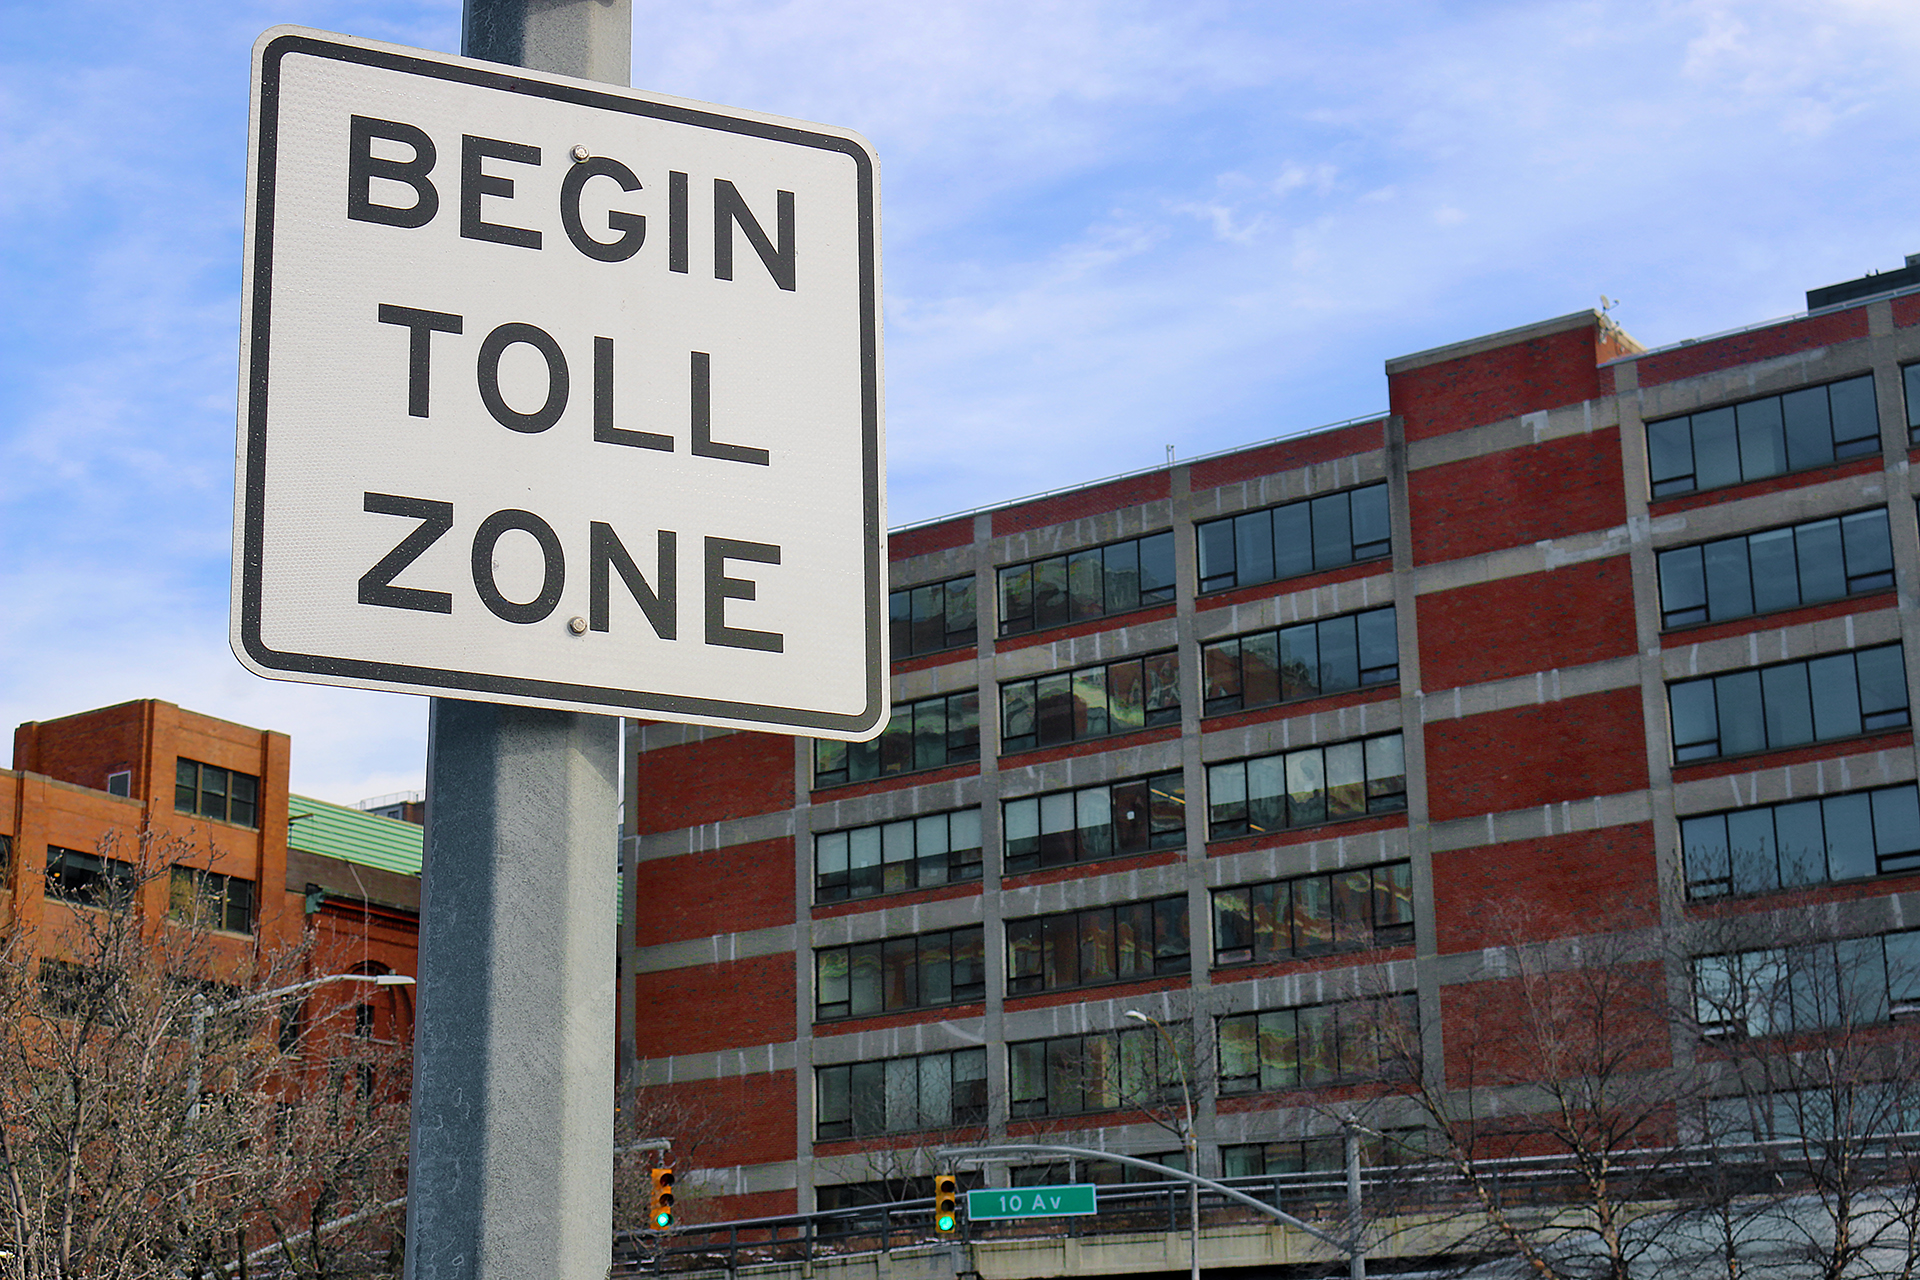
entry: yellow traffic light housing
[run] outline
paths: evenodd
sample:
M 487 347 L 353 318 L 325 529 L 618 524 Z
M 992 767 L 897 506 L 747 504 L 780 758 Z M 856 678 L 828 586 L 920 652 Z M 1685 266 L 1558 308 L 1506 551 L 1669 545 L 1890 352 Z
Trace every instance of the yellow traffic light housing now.
M 934 1225 L 937 1234 L 943 1237 L 951 1237 L 957 1234 L 959 1226 L 957 1207 L 957 1179 L 951 1175 L 942 1174 L 934 1178 Z
M 672 1226 L 674 1218 L 673 1201 L 674 1172 L 670 1166 L 654 1168 L 650 1170 L 651 1188 L 649 1222 L 653 1230 L 667 1230 Z

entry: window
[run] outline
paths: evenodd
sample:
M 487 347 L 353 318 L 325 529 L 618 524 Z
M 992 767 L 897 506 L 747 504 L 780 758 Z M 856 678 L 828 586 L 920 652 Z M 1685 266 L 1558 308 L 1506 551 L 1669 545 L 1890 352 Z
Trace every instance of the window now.
M 1151 1105 L 1181 1096 L 1180 1064 L 1152 1026 L 1008 1044 L 1010 1113 L 1014 1117 L 1070 1114 Z M 1169 1024 L 1168 1032 L 1178 1046 L 1190 1038 L 1187 1027 Z
M 1201 593 L 1287 578 L 1390 555 L 1387 485 L 1381 483 L 1197 525 Z
M 981 1000 L 985 984 L 983 927 L 973 927 L 826 949 L 816 951 L 816 1019 L 827 1020 L 864 1016 L 884 1012 Z
M 1007 927 L 1009 994 L 1020 994 L 1147 978 L 1160 974 L 1184 973 L 1189 971 L 1191 944 L 1187 898 L 1183 895 L 1154 900 L 1009 921 Z
M 1002 807 L 1006 874 L 1156 849 L 1178 847 L 1185 842 L 1184 775 L 1177 770 L 1139 779 L 1006 801 Z
M 1175 586 L 1173 534 L 1169 531 L 1029 562 L 999 568 L 1000 636 L 1021 634 L 1174 601 Z
M 1133 731 L 1146 727 L 1179 722 L 1180 712 L 1177 653 L 1166 652 L 1001 684 L 1002 751 L 1012 752 Z
M 0 834 L 0 886 L 6 882 L 12 863 L 13 836 L 6 834 Z
M 181 758 L 177 761 L 175 802 L 177 812 L 211 818 L 249 827 L 257 826 L 258 778 Z
M 106 789 L 109 794 L 121 797 L 130 796 L 131 774 L 128 770 L 118 770 L 108 774 L 106 780 Z
M 1302 957 L 1410 943 L 1414 938 L 1410 863 L 1394 863 L 1214 891 L 1215 963 L 1221 965 Z
M 1395 609 L 1389 607 L 1237 637 L 1201 647 L 1205 713 L 1210 715 L 1398 681 Z
M 986 1049 L 973 1048 L 949 1052 L 817 1068 L 817 1139 L 822 1140 L 983 1124 L 986 1118 Z
M 1695 1013 L 1701 1032 L 1710 1037 L 1760 1036 L 1885 1022 L 1920 1014 L 1920 930 L 1884 935 L 1699 957 L 1691 962 Z
M 1009 1167 L 1009 1185 L 1016 1187 L 1056 1186 L 1073 1183 L 1090 1183 L 1102 1186 L 1150 1183 L 1167 1180 L 1155 1171 L 1121 1163 L 1115 1160 L 1069 1158 L 1042 1163 L 1015 1165 Z M 1186 1156 L 1184 1150 L 1157 1152 L 1126 1153 L 1177 1170 L 1186 1171 Z
M 815 901 L 826 902 L 981 879 L 980 812 L 977 808 L 900 820 L 816 835 Z
M 1218 840 L 1406 809 L 1402 734 L 1397 733 L 1208 766 L 1209 838 Z
M 209 928 L 242 933 L 252 933 L 255 883 L 238 877 L 176 865 L 171 871 L 169 915 L 174 920 Z
M 1883 508 L 1661 552 L 1658 558 L 1664 628 L 1752 615 L 1893 587 L 1893 570 L 1887 511 Z
M 130 901 L 135 888 L 134 868 L 127 862 L 49 845 L 47 858 L 46 893 L 50 897 L 87 906 L 119 908 Z
M 968 576 L 890 592 L 891 652 L 894 659 L 970 645 L 976 641 L 975 578 Z
M 1395 1044 L 1405 1043 L 1417 1019 L 1416 998 L 1410 995 L 1308 1006 L 1226 1016 L 1218 1020 L 1219 1089 L 1224 1094 L 1319 1086 L 1376 1079 L 1395 1070 Z
M 1903 376 L 1906 406 L 1906 414 L 1910 443 L 1920 444 L 1920 363 L 1903 367 Z
M 1688 896 L 1695 898 L 1768 892 L 1787 887 L 1920 870 L 1920 789 L 1911 783 L 1899 786 L 1681 819 L 1680 830 L 1686 863 Z
M 1653 497 L 1657 498 L 1729 485 L 1880 452 L 1876 403 L 1871 374 L 1646 424 Z
M 863 742 L 815 740 L 815 788 L 839 785 L 979 759 L 978 691 L 969 691 L 892 706 L 890 721 L 879 737 Z
M 1228 1178 L 1263 1177 L 1324 1173 L 1345 1174 L 1345 1135 L 1334 1134 L 1319 1137 L 1250 1144 L 1223 1144 L 1221 1148 L 1223 1175 Z M 1360 1134 L 1360 1162 L 1362 1169 L 1376 1169 L 1401 1164 L 1423 1152 L 1426 1131 L 1418 1128 L 1393 1128 L 1379 1132 L 1363 1129 Z M 1338 1192 L 1344 1196 L 1344 1184 L 1340 1184 Z
M 1676 683 L 1668 686 L 1676 763 L 1745 754 L 1843 738 L 1906 725 L 1910 722 L 1902 647 L 1898 643 Z

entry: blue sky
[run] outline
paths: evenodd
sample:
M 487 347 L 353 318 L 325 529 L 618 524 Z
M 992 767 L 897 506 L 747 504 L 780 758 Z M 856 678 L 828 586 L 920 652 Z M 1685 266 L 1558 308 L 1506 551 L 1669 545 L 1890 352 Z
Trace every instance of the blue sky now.
M 637 87 L 860 129 L 882 157 L 891 515 L 896 525 L 1157 463 L 1383 409 L 1385 359 L 1618 299 L 1613 315 L 1640 341 L 1659 345 L 1800 311 L 1806 289 L 1897 266 L 1919 248 L 1920 8 L 1904 0 L 1439 3 L 1132 0 L 635 0 Z M 249 50 L 260 31 L 283 21 L 446 51 L 458 48 L 455 0 L 0 2 L 0 645 L 0 724 L 150 696 L 294 736 L 294 788 L 342 802 L 423 785 L 424 699 L 261 681 L 238 667 L 225 643 Z

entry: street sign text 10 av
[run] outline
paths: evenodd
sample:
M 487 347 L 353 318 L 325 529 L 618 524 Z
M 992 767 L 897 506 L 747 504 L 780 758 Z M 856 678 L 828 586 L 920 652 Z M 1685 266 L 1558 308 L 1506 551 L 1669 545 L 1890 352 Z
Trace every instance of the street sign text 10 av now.
M 967 1191 L 969 1220 L 1018 1219 L 1036 1217 L 1092 1215 L 1098 1213 L 1096 1184 L 1064 1184 L 1056 1185 Z
M 240 660 L 262 676 L 847 738 L 868 738 L 885 722 L 887 650 L 876 161 L 859 136 L 840 130 L 302 29 L 276 27 L 256 45 L 232 633 Z

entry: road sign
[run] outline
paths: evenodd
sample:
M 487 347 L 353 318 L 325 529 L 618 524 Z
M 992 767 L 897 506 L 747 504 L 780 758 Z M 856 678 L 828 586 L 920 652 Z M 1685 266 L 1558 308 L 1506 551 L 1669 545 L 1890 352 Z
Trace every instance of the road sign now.
M 843 130 L 285 26 L 256 44 L 231 642 L 244 665 L 267 677 L 848 738 L 871 737 L 886 720 L 887 647 L 876 162 L 863 139 Z
M 1096 1184 L 1064 1184 L 1060 1185 L 967 1191 L 969 1220 L 1014 1219 L 1037 1217 L 1094 1215 L 1097 1211 Z

